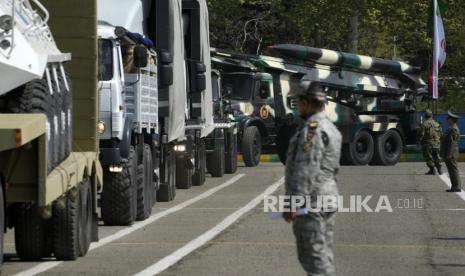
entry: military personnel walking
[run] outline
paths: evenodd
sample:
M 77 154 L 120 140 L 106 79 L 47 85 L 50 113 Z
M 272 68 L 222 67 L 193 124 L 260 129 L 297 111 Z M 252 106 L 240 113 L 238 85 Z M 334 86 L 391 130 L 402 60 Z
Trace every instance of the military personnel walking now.
M 329 210 L 322 209 L 318 210 L 317 198 L 323 196 L 338 196 L 338 190 L 336 180 L 336 176 L 340 167 L 339 163 L 342 140 L 341 134 L 329 119 L 324 112 L 326 97 L 321 87 L 316 83 L 312 83 L 306 91 L 298 94 L 297 106 L 303 122 L 298 131 L 290 141 L 286 162 L 285 182 L 287 195 L 294 196 L 306 196 L 311 198 L 312 211 L 305 215 L 297 216 L 295 212 L 286 212 L 282 215 L 287 222 L 293 222 L 293 231 L 296 238 L 298 258 L 305 271 L 310 275 L 335 275 L 333 247 L 333 231 L 336 210 Z
M 424 160 L 426 161 L 429 170 L 426 175 L 435 175 L 435 167 L 437 170 L 438 174 L 442 174 L 441 166 L 440 151 L 440 145 L 441 141 L 442 131 L 440 124 L 433 119 L 433 115 L 430 110 L 426 110 L 425 115 L 425 120 L 420 128 L 419 135 L 419 140 L 422 146 Z
M 457 164 L 457 162 L 459 155 L 459 149 L 460 131 L 456 123 L 459 118 L 460 117 L 450 112 L 448 112 L 447 123 L 448 121 L 449 128 L 447 132 L 442 139 L 441 152 L 448 170 L 452 186 L 447 192 L 461 192 L 461 181 Z

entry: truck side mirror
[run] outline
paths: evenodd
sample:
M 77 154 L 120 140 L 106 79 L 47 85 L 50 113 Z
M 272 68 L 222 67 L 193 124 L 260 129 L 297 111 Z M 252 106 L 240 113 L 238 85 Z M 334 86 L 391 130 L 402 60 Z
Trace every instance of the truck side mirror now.
M 148 64 L 148 56 L 147 49 L 143 46 L 139 46 L 139 45 L 134 47 L 134 60 L 133 62 L 135 67 L 138 68 L 143 68 L 147 66 Z
M 172 85 L 174 77 L 173 76 L 173 69 L 172 65 L 173 61 L 173 57 L 171 53 L 169 51 L 163 50 L 159 50 L 157 54 L 158 55 L 159 63 L 158 67 L 159 73 L 159 84 L 161 88 L 166 87 Z

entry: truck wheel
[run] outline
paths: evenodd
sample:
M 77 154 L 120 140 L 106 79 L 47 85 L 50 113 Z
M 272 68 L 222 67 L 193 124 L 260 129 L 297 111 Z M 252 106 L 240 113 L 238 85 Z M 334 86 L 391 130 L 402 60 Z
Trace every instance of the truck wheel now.
M 4 233 L 3 229 L 5 229 L 5 216 L 3 190 L 3 186 L 0 179 L 0 229 L 3 231 L 0 231 L 0 269 L 3 262 L 3 258 L 4 240 Z
M 15 227 L 15 244 L 18 257 L 22 260 L 27 261 L 37 261 L 42 259 L 46 255 L 47 239 L 46 223 L 39 215 L 37 211 L 37 205 L 33 204 L 22 204 L 17 211 Z
M 352 143 L 347 144 L 343 145 L 342 152 L 344 156 L 344 160 L 345 160 L 351 165 L 367 165 L 372 159 L 374 152 L 374 143 L 372 135 L 366 130 L 360 130 L 355 136 Z
M 177 157 L 176 164 L 176 188 L 179 189 L 190 189 L 192 186 L 192 180 L 194 169 L 193 169 L 191 164 L 188 164 L 191 162 L 188 158 L 184 156 L 179 156 L 181 157 Z
M 206 179 L 206 146 L 204 142 L 202 140 L 199 145 L 199 161 L 198 159 L 199 165 L 199 169 L 195 170 L 194 174 L 192 178 L 192 185 L 196 186 L 200 186 L 204 184 Z
M 89 249 L 92 240 L 93 206 L 91 188 L 90 179 L 86 178 L 79 186 L 79 194 L 80 192 L 79 200 L 80 204 L 79 221 L 79 250 L 80 256 L 85 256 Z
M 157 201 L 162 202 L 168 202 L 174 199 L 175 198 L 176 186 L 176 159 L 175 154 L 174 152 L 170 152 L 166 158 L 166 159 L 168 163 L 168 182 L 166 183 L 161 183 L 160 188 L 157 192 Z
M 46 132 L 47 136 L 47 171 L 50 172 L 55 168 L 58 162 L 58 153 L 55 149 L 58 142 L 55 140 L 57 136 L 54 131 L 56 130 L 54 117 L 55 105 L 54 100 L 49 91 L 47 81 L 44 79 L 37 79 L 29 82 L 25 85 L 17 89 L 15 92 L 8 95 L 8 111 L 14 113 L 38 113 L 45 114 L 47 118 L 47 128 Z
M 221 177 L 224 175 L 225 171 L 225 150 L 224 139 L 215 139 L 214 145 L 215 145 L 213 150 L 207 157 L 207 164 L 208 172 L 214 177 Z
M 393 130 L 389 130 L 384 133 L 380 134 L 375 141 L 375 149 L 373 159 L 373 164 L 378 165 L 389 166 L 394 165 L 399 162 L 403 148 L 403 144 L 402 139 L 400 135 L 397 131 Z
M 279 158 L 281 163 L 285 165 L 286 163 L 287 153 L 290 141 L 290 139 L 294 136 L 297 131 L 297 125 L 295 124 L 285 124 L 280 127 L 280 128 L 278 132 L 277 139 L 277 147 L 276 145 L 278 156 Z
M 138 187 L 137 196 L 137 220 L 144 220 L 150 216 L 152 209 L 152 195 L 153 197 L 152 191 L 154 190 L 153 183 L 153 174 L 152 176 L 153 169 L 151 163 L 151 153 L 150 146 L 144 143 L 144 149 L 142 159 L 142 163 L 138 167 L 137 183 Z
M 55 204 L 53 212 L 53 221 L 54 227 L 53 231 L 54 237 L 54 254 L 57 260 L 75 260 L 80 256 L 79 240 L 81 225 L 80 217 L 81 218 L 80 212 L 81 210 L 79 187 L 73 189 L 67 193 L 64 199 L 64 208 L 61 208 Z
M 261 136 L 259 131 L 256 126 L 250 126 L 245 129 L 242 141 L 242 153 L 244 162 L 247 167 L 255 167 L 259 164 L 261 153 Z
M 112 173 L 105 169 L 104 172 L 104 182 L 101 200 L 102 200 L 101 213 L 102 211 L 102 219 L 106 225 L 119 225 L 121 226 L 130 225 L 135 221 L 136 211 L 137 189 L 135 168 L 137 167 L 137 159 L 135 151 L 131 146 L 128 160 L 123 163 L 123 170 L 119 173 Z
M 228 174 L 234 174 L 237 170 L 237 134 L 233 134 L 229 137 L 231 138 L 229 142 L 232 144 L 228 146 L 230 149 L 227 153 L 226 151 L 225 166 L 225 173 Z

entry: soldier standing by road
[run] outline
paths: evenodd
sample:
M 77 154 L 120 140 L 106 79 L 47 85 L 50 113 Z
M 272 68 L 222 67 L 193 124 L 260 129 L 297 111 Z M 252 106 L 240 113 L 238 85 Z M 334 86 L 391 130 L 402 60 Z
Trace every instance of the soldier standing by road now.
M 447 132 L 444 136 L 442 141 L 441 152 L 448 170 L 452 186 L 447 192 L 461 192 L 461 181 L 457 164 L 457 162 L 459 155 L 459 148 L 458 144 L 460 139 L 460 131 L 457 125 L 457 121 L 460 117 L 456 115 L 451 112 L 448 112 L 447 123 L 448 121 L 449 128 Z
M 435 175 L 435 166 L 440 176 L 442 173 L 441 167 L 440 150 L 440 145 L 441 141 L 442 131 L 440 124 L 433 119 L 433 115 L 431 110 L 426 110 L 425 115 L 426 120 L 423 123 L 420 128 L 419 135 L 419 140 L 422 146 L 423 154 L 425 160 L 430 170 L 425 175 Z
M 310 196 L 312 209 L 316 209 L 317 197 L 326 196 L 338 196 L 338 190 L 336 182 L 336 176 L 340 166 L 339 162 L 342 140 L 341 134 L 324 112 L 326 96 L 319 84 L 313 82 L 306 91 L 298 94 L 297 106 L 303 122 L 298 131 L 290 141 L 286 164 L 286 173 L 285 178 L 286 194 L 292 196 Z M 293 230 L 296 238 L 298 258 L 305 271 L 310 275 L 335 275 L 333 248 L 333 229 L 335 221 L 335 210 L 329 211 L 320 209 L 319 211 L 312 211 L 305 215 L 297 216 L 295 212 L 286 212 L 282 215 L 287 222 L 293 222 Z

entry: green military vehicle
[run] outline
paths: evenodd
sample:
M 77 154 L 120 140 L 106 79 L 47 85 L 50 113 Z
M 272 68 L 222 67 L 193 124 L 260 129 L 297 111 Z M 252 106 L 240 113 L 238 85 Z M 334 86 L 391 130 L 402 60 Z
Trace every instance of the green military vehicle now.
M 97 119 L 97 46 L 95 1 L 86 1 L 85 5 L 76 0 L 62 1 L 42 0 L 43 5 L 37 1 L 1 1 L 0 9 L 0 110 L 0 228 L 14 228 L 16 250 L 20 259 L 33 261 L 54 255 L 58 260 L 73 260 L 86 254 L 91 242 L 98 240 L 97 193 L 102 187 L 102 170 L 98 158 Z M 0 234 L 0 253 L 3 257 L 3 230 Z M 75 26 L 71 33 L 69 29 L 70 25 Z M 70 54 L 62 53 L 58 48 Z
M 420 75 L 420 68 L 411 66 L 405 63 L 297 45 L 277 45 L 270 48 L 273 52 L 279 54 L 282 58 L 267 56 L 257 56 L 238 54 L 213 49 L 214 60 L 219 68 L 227 72 L 234 84 L 231 98 L 247 94 L 237 106 L 243 122 L 250 120 L 260 124 L 265 137 L 274 137 L 273 142 L 282 162 L 284 162 L 289 140 L 297 128 L 298 117 L 294 98 L 290 96 L 290 90 L 303 89 L 301 84 L 319 82 L 325 89 L 328 95 L 328 103 L 326 107 L 326 113 L 337 126 L 343 135 L 343 144 L 342 163 L 350 165 L 392 165 L 398 162 L 404 148 L 416 145 L 419 122 L 419 115 L 416 111 L 416 101 L 426 93 L 425 84 Z M 263 80 L 256 77 L 263 74 L 268 75 L 273 89 L 271 95 L 273 100 L 266 100 L 262 108 L 260 102 L 254 103 L 260 97 Z M 268 109 L 266 102 L 275 113 L 274 120 L 267 128 L 261 114 L 261 110 Z

